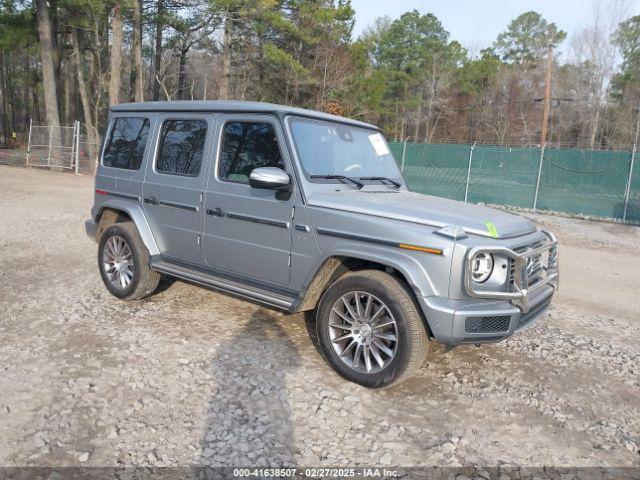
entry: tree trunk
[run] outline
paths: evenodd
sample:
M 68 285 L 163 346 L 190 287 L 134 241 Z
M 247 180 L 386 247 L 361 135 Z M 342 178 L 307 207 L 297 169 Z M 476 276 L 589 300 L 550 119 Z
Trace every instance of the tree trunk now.
M 109 105 L 119 104 L 119 98 L 121 79 L 122 50 L 123 38 L 122 34 L 123 22 L 120 4 L 116 2 L 113 8 L 112 27 L 111 61 L 110 68 L 109 99 Z
M 0 51 L 0 84 L 1 94 L 2 108 L 1 112 L 2 116 L 2 125 L 4 144 L 6 147 L 7 143 L 7 133 L 9 129 L 8 123 L 7 106 L 7 101 L 6 103 L 7 96 L 5 80 L 4 69 L 4 52 Z
M 9 131 L 13 132 L 17 124 L 18 112 L 18 105 L 14 102 L 9 102 L 8 107 L 8 115 L 7 126 Z M 5 75 L 10 78 L 14 78 L 15 74 L 12 67 L 16 66 L 12 63 L 12 64 L 6 66 L 7 68 Z M 9 92 L 10 98 L 15 98 L 17 94 L 17 89 L 13 85 Z M 7 86 L 5 83 L 5 89 Z
M 60 29 L 60 21 L 58 13 L 58 0 L 47 0 L 48 6 L 49 6 L 48 10 L 50 14 L 51 36 L 54 69 L 55 77 L 58 81 L 57 86 L 57 96 L 59 103 L 58 105 L 60 109 L 62 106 L 60 102 L 63 94 L 61 80 L 61 72 L 63 57 L 63 39 L 58 40 L 58 33 Z M 60 112 L 62 121 L 64 113 Z
M 65 124 L 72 124 L 71 108 L 73 96 L 71 92 L 72 85 L 76 82 L 71 78 L 72 74 L 71 69 L 70 60 L 67 56 L 61 66 L 61 77 L 63 96 L 63 100 L 62 117 Z
M 183 46 L 180 51 L 179 67 L 178 90 L 178 100 L 185 100 L 186 84 L 186 60 L 188 49 Z
M 231 65 L 231 41 L 233 37 L 233 23 L 231 10 L 228 10 L 226 18 L 223 39 L 222 66 L 222 72 L 219 90 L 219 98 L 224 99 L 229 99 L 230 87 Z
M 31 72 L 31 63 L 29 50 L 25 48 L 24 52 L 23 63 L 23 67 L 26 73 L 27 80 L 23 84 L 23 100 L 25 107 L 25 114 L 22 119 L 22 132 L 26 131 L 29 124 L 29 120 L 31 116 L 31 105 L 30 90 L 32 81 Z
M 46 120 L 49 125 L 56 126 L 60 124 L 60 119 L 58 105 L 57 91 L 54 61 L 54 56 L 52 38 L 53 38 L 50 18 L 46 0 L 36 0 L 36 10 L 42 62 L 43 87 L 45 104 Z
M 600 110 L 601 110 L 599 105 L 598 104 L 596 111 L 595 120 L 594 118 L 590 139 L 590 148 L 593 150 L 596 142 L 596 138 L 598 130 L 599 124 Z
M 133 100 L 137 102 L 143 102 L 143 86 L 142 63 L 142 27 L 141 16 L 142 4 L 140 0 L 136 0 L 133 6 L 133 26 L 131 50 L 131 61 L 132 65 L 130 81 L 131 87 L 131 91 L 134 92 Z
M 81 101 L 84 115 L 84 119 L 87 131 L 86 145 L 88 154 L 92 162 L 97 161 L 96 147 L 97 143 L 97 134 L 92 117 L 88 91 L 84 76 L 79 45 L 78 30 L 73 26 L 72 35 L 73 55 L 78 83 L 78 89 L 80 93 Z
M 65 124 L 70 125 L 76 120 L 77 111 L 76 107 L 77 101 L 76 80 L 74 72 L 74 67 L 73 60 L 68 51 L 65 51 L 61 64 L 59 78 L 62 85 L 62 102 L 61 119 Z M 61 42 L 66 45 L 70 45 L 70 32 L 68 28 L 65 28 L 64 32 L 60 34 Z
M 153 100 L 155 101 L 159 100 L 160 86 L 161 61 L 162 59 L 162 42 L 164 14 L 164 5 L 163 0 L 157 0 L 157 7 L 156 29 L 155 46 L 154 69 L 153 88 Z

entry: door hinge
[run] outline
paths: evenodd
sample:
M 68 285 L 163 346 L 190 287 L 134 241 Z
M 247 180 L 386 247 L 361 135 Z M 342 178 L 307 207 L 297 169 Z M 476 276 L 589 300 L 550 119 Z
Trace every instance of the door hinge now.
M 291 265 L 291 253 L 288 258 L 288 267 L 292 266 Z
M 295 206 L 294 207 L 293 205 L 291 214 L 291 218 L 293 221 L 295 214 Z
M 199 235 L 197 235 L 197 245 L 200 246 L 201 240 L 201 236 Z

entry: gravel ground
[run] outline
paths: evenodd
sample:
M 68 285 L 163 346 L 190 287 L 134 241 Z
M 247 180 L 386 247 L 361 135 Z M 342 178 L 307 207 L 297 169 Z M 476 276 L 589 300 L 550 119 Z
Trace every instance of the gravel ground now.
M 322 361 L 308 337 L 303 315 L 287 316 L 179 281 L 163 281 L 160 292 L 143 301 L 122 302 L 109 295 L 101 282 L 96 265 L 96 245 L 84 235 L 83 225 L 92 201 L 93 178 L 0 166 L 0 466 L 103 466 L 266 465 L 355 466 L 374 465 L 417 466 L 499 465 L 542 466 L 640 466 L 640 294 L 640 228 L 541 215 L 528 215 L 557 233 L 561 244 L 561 289 L 551 311 L 528 331 L 504 342 L 481 347 L 465 346 L 446 351 L 434 342 L 429 359 L 415 378 L 389 391 L 370 391 L 342 380 Z

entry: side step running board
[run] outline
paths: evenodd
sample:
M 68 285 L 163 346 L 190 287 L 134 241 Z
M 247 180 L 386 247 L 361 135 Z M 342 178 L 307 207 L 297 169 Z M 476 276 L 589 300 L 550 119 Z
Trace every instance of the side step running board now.
M 245 285 L 245 284 L 208 273 L 198 271 L 161 260 L 152 260 L 150 267 L 159 272 L 181 278 L 202 285 L 239 296 L 283 311 L 290 311 L 296 299 L 288 296 L 262 289 Z

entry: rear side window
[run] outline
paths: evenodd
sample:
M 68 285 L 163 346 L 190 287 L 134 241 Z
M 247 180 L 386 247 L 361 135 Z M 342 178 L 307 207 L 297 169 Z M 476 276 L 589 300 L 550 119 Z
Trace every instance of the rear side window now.
M 156 170 L 162 173 L 189 176 L 196 176 L 200 173 L 207 128 L 207 122 L 203 120 L 168 120 L 163 123 L 160 135 L 160 141 L 156 164 Z
M 249 175 L 254 168 L 263 167 L 278 167 L 284 170 L 285 168 L 273 125 L 269 123 L 245 122 L 231 122 L 224 125 L 221 152 L 219 166 L 219 179 L 227 181 L 245 183 L 249 183 Z
M 132 170 L 138 170 L 141 165 L 147 140 L 149 128 L 149 120 L 145 118 L 125 117 L 119 117 L 115 119 L 112 130 L 104 151 L 103 160 L 103 165 L 109 167 Z

